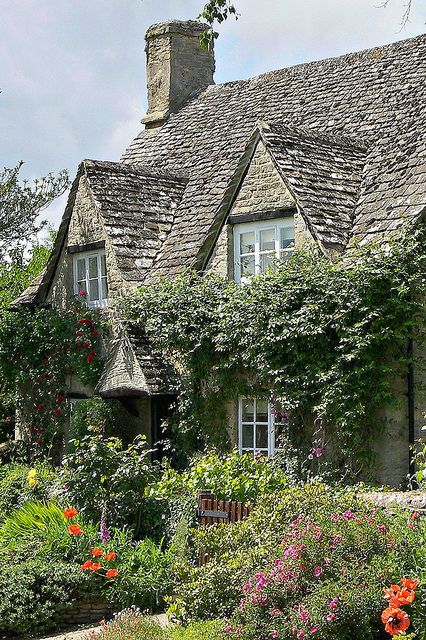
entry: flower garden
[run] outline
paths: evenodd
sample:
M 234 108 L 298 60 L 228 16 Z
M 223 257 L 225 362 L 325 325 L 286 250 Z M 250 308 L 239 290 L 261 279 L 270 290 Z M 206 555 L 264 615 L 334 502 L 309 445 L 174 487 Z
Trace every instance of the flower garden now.
M 97 600 L 111 613 L 95 634 L 106 639 L 185 640 L 224 638 L 250 640 L 291 639 L 346 640 L 386 639 L 395 636 L 425 639 L 426 523 L 418 514 L 397 507 L 385 510 L 377 508 L 362 494 L 366 487 L 342 488 L 328 486 L 317 480 L 298 486 L 289 484 L 277 460 L 247 455 L 206 453 L 195 456 L 185 471 L 176 471 L 166 463 L 150 463 L 148 449 L 142 441 L 121 449 L 114 438 L 106 439 L 106 447 L 116 453 L 108 461 L 94 435 L 75 443 L 75 452 L 66 457 L 62 468 L 54 468 L 44 460 L 29 466 L 17 460 L 0 465 L 0 540 L 2 547 L 0 579 L 0 630 L 4 636 L 44 632 L 61 628 L 65 616 L 76 604 Z M 220 499 L 245 499 L 252 506 L 248 517 L 233 524 L 198 527 L 195 518 L 198 490 L 209 485 Z M 165 629 L 145 614 L 168 612 L 172 623 Z M 87 470 L 92 473 L 91 496 L 87 492 Z M 206 553 L 209 560 L 199 567 L 200 552 Z

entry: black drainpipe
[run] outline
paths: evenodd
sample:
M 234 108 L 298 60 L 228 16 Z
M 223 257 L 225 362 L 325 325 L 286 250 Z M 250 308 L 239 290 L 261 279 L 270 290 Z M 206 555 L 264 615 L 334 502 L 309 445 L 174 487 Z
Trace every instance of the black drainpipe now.
M 408 432 L 409 454 L 409 474 L 414 489 L 416 484 L 414 476 L 415 472 L 414 454 L 415 432 L 415 420 L 414 416 L 415 412 L 414 383 L 414 373 L 413 358 L 414 354 L 413 339 L 410 337 L 407 347 L 408 365 L 407 374 L 407 389 L 408 411 Z

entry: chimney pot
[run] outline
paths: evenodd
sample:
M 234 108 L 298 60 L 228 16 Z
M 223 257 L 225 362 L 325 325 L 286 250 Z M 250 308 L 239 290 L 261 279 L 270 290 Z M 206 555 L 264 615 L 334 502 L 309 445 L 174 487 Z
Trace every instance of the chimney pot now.
M 145 37 L 146 41 L 148 105 L 148 110 L 142 121 L 148 129 L 155 129 L 161 126 L 168 118 L 170 114 L 176 112 L 190 99 L 199 93 L 209 85 L 214 83 L 213 76 L 215 69 L 213 46 L 207 51 L 201 47 L 199 38 L 202 31 L 208 28 L 205 24 L 194 21 L 173 21 L 153 25 L 148 29 Z

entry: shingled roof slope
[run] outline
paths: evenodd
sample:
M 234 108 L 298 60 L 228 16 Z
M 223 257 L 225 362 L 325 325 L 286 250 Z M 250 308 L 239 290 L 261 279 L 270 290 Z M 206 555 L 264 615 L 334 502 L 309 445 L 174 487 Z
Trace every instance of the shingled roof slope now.
M 261 136 L 286 184 L 293 196 L 313 235 L 326 247 L 341 248 L 345 247 L 352 232 L 354 211 L 360 190 L 362 176 L 367 150 L 359 141 L 354 142 L 350 138 L 331 134 L 327 135 L 303 128 L 293 129 L 280 125 L 269 126 L 265 124 L 261 129 Z
M 173 223 L 176 210 L 188 180 L 157 172 L 148 171 L 136 166 L 130 166 L 119 163 L 85 160 L 86 173 L 92 193 L 99 208 L 106 230 L 114 248 L 119 269 L 124 279 L 130 283 L 137 283 L 143 280 L 146 270 L 150 268 Z
M 138 163 L 188 175 L 190 179 L 177 211 L 174 225 L 151 271 L 151 276 L 172 275 L 183 268 L 197 265 L 198 254 L 219 209 L 228 185 L 257 121 L 261 119 L 274 124 L 320 130 L 325 134 L 345 135 L 367 142 L 368 146 L 358 200 L 352 214 L 353 226 L 349 238 L 364 241 L 400 227 L 406 220 L 417 220 L 426 205 L 426 35 L 375 49 L 271 72 L 249 80 L 212 86 L 175 114 L 155 133 L 141 132 L 121 158 L 126 163 Z M 349 222 L 345 213 L 342 222 L 346 236 Z M 316 221 L 326 227 L 329 221 Z

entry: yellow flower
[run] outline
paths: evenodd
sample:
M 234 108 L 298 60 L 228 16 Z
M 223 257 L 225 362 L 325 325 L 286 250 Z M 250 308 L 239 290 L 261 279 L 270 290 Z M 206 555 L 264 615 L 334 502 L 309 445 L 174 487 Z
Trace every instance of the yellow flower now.
M 27 477 L 28 484 L 30 488 L 32 488 L 36 485 L 37 481 L 37 470 L 35 469 L 31 469 L 28 474 Z

